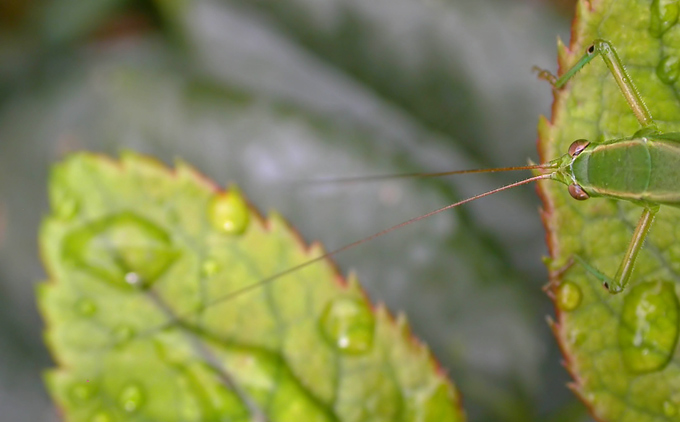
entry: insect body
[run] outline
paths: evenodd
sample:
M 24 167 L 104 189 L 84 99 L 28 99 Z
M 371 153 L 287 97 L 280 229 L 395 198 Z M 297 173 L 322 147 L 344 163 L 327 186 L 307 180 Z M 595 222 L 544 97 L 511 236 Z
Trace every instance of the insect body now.
M 634 136 L 593 144 L 584 140 L 575 141 L 571 146 L 567 155 L 552 162 L 558 166 L 553 178 L 569 185 L 569 193 L 576 199 L 583 200 L 593 197 L 605 197 L 618 200 L 628 200 L 644 208 L 628 247 L 614 278 L 608 277 L 589 265 L 580 257 L 575 257 L 590 272 L 603 282 L 604 286 L 612 293 L 622 292 L 630 279 L 635 261 L 660 205 L 680 206 L 680 193 L 675 182 L 680 174 L 680 133 L 660 133 L 631 79 L 611 44 L 604 40 L 596 40 L 586 51 L 585 55 L 559 79 L 544 71 L 538 75 L 549 80 L 555 88 L 560 88 L 596 55 L 600 55 L 609 69 L 642 128 Z
M 606 288 L 612 293 L 622 292 L 630 277 L 636 257 L 650 228 L 654 215 L 658 210 L 660 204 L 680 206 L 680 195 L 674 182 L 680 175 L 680 134 L 670 134 L 646 133 L 642 130 L 631 137 L 613 140 L 602 143 L 590 143 L 584 140 L 575 141 L 570 148 L 570 153 L 557 160 L 560 164 L 553 178 L 568 184 L 571 196 L 581 201 L 592 197 L 605 197 L 621 200 L 628 200 L 645 208 L 643 212 L 623 260 L 615 277 L 610 279 L 588 265 L 582 259 L 577 258 L 587 269 L 603 282 Z

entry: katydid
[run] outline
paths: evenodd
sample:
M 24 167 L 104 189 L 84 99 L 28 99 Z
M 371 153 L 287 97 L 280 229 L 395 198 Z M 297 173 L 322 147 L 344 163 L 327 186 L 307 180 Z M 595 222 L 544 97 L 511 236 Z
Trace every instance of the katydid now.
M 642 214 L 617 272 L 613 278 L 604 275 L 579 256 L 573 257 L 601 282 L 611 294 L 622 292 L 628 283 L 638 254 L 649 231 L 654 217 L 661 205 L 680 206 L 680 198 L 675 181 L 680 175 L 680 133 L 661 133 L 657 128 L 650 113 L 610 42 L 597 39 L 589 46 L 581 59 L 562 76 L 558 78 L 541 69 L 538 77 L 548 80 L 555 89 L 560 89 L 581 69 L 598 55 L 603 59 L 640 124 L 641 128 L 633 136 L 600 142 L 592 142 L 582 139 L 574 141 L 563 156 L 543 164 L 501 168 L 468 170 L 434 173 L 414 173 L 405 175 L 350 178 L 334 181 L 372 180 L 395 177 L 431 177 L 475 173 L 499 172 L 519 170 L 534 170 L 540 174 L 457 202 L 391 227 L 268 277 L 215 300 L 212 304 L 228 300 L 324 259 L 369 241 L 412 223 L 492 194 L 543 179 L 557 180 L 568 186 L 568 191 L 574 199 L 583 200 L 593 197 L 600 197 L 632 202 L 643 208 Z
M 559 79 L 543 69 L 538 76 L 547 80 L 557 89 L 562 88 L 582 68 L 598 55 L 603 59 L 640 124 L 641 128 L 633 136 L 600 142 L 592 142 L 582 139 L 574 141 L 564 155 L 547 163 L 538 165 L 492 169 L 470 170 L 428 174 L 411 174 L 406 176 L 427 177 L 471 173 L 493 172 L 517 170 L 538 170 L 541 174 L 455 203 L 397 225 L 325 254 L 313 260 L 269 277 L 243 290 L 249 290 L 322 259 L 346 250 L 414 222 L 477 199 L 511 188 L 543 179 L 557 180 L 567 185 L 570 195 L 577 200 L 585 200 L 592 197 L 600 197 L 633 202 L 644 209 L 615 276 L 611 278 L 601 273 L 578 256 L 574 258 L 603 283 L 604 287 L 612 294 L 622 292 L 628 283 L 638 254 L 660 205 L 680 206 L 680 198 L 675 181 L 680 175 L 680 133 L 661 133 L 657 128 L 649 111 L 611 43 L 605 40 L 597 39 L 589 46 L 581 59 Z M 241 294 L 242 290 L 231 293 L 229 297 Z
M 603 282 L 604 287 L 613 294 L 623 291 L 630 279 L 637 256 L 650 229 L 655 215 L 661 205 L 680 206 L 680 199 L 675 181 L 680 174 L 680 133 L 661 133 L 657 128 L 649 111 L 624 66 L 610 42 L 599 39 L 589 46 L 581 59 L 561 77 L 557 78 L 545 71 L 541 71 L 540 76 L 550 81 L 555 88 L 560 88 L 597 55 L 601 56 L 614 78 L 627 102 L 642 127 L 632 136 L 598 143 L 578 140 L 571 144 L 568 154 L 549 163 L 558 167 L 551 177 L 568 185 L 571 196 L 578 200 L 584 200 L 590 197 L 602 197 L 633 202 L 643 208 L 642 213 L 621 263 L 614 277 L 610 278 L 589 265 L 580 257 L 574 256 L 590 273 Z

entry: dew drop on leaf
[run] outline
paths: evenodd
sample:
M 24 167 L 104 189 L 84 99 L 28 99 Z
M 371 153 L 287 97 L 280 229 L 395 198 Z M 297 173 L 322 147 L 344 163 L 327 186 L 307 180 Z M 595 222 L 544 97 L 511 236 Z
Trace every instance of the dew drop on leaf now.
M 564 282 L 558 287 L 556 295 L 556 305 L 563 311 L 573 311 L 580 305 L 582 298 L 582 292 L 579 286 L 572 282 Z
M 660 370 L 664 368 L 674 353 L 678 337 L 678 329 L 679 305 L 673 283 L 667 282 L 647 282 L 635 286 L 627 293 L 625 297 L 618 328 L 618 341 L 626 367 L 632 372 L 641 373 Z
M 137 285 L 141 282 L 141 278 L 137 273 L 133 272 L 128 272 L 130 273 L 125 274 L 124 278 L 127 283 L 133 286 Z
M 211 224 L 215 229 L 223 233 L 231 235 L 239 235 L 244 233 L 248 226 L 250 218 L 250 213 L 247 204 L 238 189 L 232 187 L 227 192 L 215 194 L 208 206 L 208 217 Z
M 75 305 L 77 313 L 82 316 L 87 317 L 91 316 L 95 314 L 97 310 L 96 304 L 92 300 L 88 298 L 82 298 L 77 301 Z
M 177 257 L 177 251 L 173 248 L 169 233 L 145 219 L 128 211 L 91 222 L 69 234 L 64 241 L 64 259 L 72 262 L 76 267 L 117 286 L 129 286 L 133 284 L 138 287 L 147 287 L 165 272 Z
M 373 313 L 365 301 L 359 300 L 352 298 L 340 298 L 331 301 L 325 308 L 320 321 L 321 329 L 325 339 L 333 346 L 342 352 L 352 354 L 359 354 L 368 352 L 371 348 L 373 343 L 374 327 L 375 323 Z
M 650 27 L 649 29 L 652 36 L 656 37 L 660 37 L 674 25 L 678 22 L 679 8 L 677 0 L 653 0 L 651 4 Z
M 128 412 L 134 412 L 138 410 L 142 405 L 144 401 L 144 394 L 142 388 L 139 384 L 135 383 L 131 383 L 122 388 L 118 398 L 118 402 L 121 408 Z
M 670 85 L 676 82 L 680 73 L 680 58 L 675 55 L 669 55 L 660 60 L 658 65 L 656 69 L 656 73 L 659 78 L 665 83 Z

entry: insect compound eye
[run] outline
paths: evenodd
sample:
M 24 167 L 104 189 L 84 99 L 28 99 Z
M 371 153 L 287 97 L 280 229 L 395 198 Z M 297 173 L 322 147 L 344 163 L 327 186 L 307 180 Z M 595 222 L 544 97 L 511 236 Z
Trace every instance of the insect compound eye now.
M 573 142 L 570 146 L 568 150 L 568 154 L 572 157 L 576 157 L 577 156 L 586 149 L 590 142 L 589 141 L 584 139 L 580 139 Z
M 603 286 L 608 292 L 609 290 L 609 283 L 605 281 L 604 283 L 603 281 Z
M 580 185 L 576 184 L 571 184 L 568 188 L 569 193 L 574 199 L 579 200 L 585 200 L 589 198 L 589 196 L 583 189 Z
M 592 44 L 586 49 L 586 53 L 589 54 L 589 55 L 594 53 L 595 49 L 595 45 L 593 44 Z

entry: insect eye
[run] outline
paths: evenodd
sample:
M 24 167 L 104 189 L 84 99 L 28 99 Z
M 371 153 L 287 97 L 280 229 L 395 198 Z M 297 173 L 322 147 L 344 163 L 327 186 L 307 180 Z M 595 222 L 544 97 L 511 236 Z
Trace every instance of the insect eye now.
M 574 199 L 579 200 L 585 200 L 589 198 L 589 195 L 584 191 L 582 187 L 577 184 L 571 184 L 568 188 L 569 193 Z
M 568 154 L 572 157 L 575 157 L 579 155 L 582 151 L 586 149 L 590 142 L 589 141 L 584 139 L 580 139 L 573 142 L 570 146 L 568 150 Z
M 609 286 L 608 282 L 605 281 L 603 284 L 604 288 L 608 291 L 609 291 Z
M 593 54 L 595 50 L 595 45 L 593 44 L 589 46 L 586 50 L 587 54 Z

